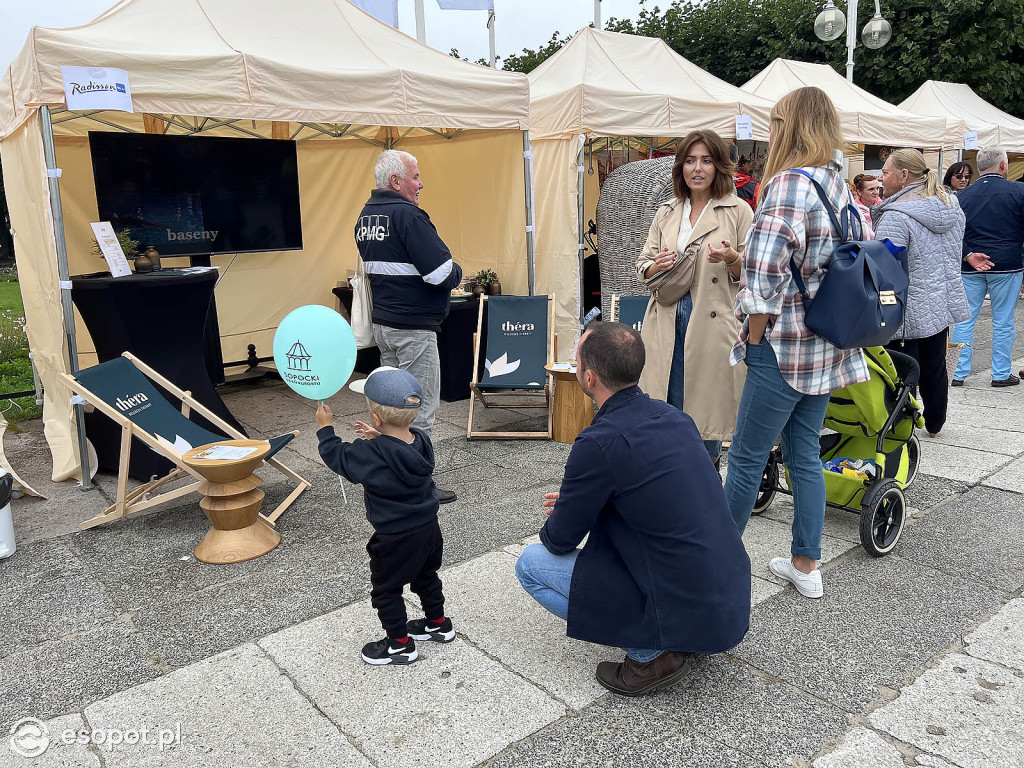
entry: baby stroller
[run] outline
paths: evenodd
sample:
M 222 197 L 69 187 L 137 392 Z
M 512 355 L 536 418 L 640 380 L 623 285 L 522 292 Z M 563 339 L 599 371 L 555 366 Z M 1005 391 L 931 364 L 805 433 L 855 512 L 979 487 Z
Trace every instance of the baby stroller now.
M 911 356 L 872 346 L 864 350 L 871 373 L 870 380 L 837 390 L 831 394 L 824 425 L 830 432 L 820 436 L 820 452 L 825 480 L 827 505 L 860 515 L 860 539 L 865 550 L 872 556 L 881 557 L 892 551 L 900 539 L 906 519 L 906 503 L 904 491 L 914 481 L 920 462 L 920 444 L 914 429 L 924 426 L 919 404 L 911 394 L 919 379 L 919 366 Z M 769 507 L 778 491 L 791 495 L 788 470 L 784 468 L 781 449 L 776 447 L 771 451 L 752 514 L 761 514 Z M 825 468 L 825 463 L 840 458 L 874 461 L 874 474 L 865 478 L 851 473 L 844 474 Z M 780 484 L 780 468 L 785 472 L 786 486 Z

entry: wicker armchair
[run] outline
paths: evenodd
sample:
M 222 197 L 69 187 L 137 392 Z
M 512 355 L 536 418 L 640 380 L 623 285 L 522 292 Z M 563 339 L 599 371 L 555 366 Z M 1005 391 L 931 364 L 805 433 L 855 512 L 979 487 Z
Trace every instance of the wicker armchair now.
M 628 163 L 610 172 L 602 186 L 597 208 L 602 311 L 602 317 L 611 320 L 611 296 L 648 296 L 648 290 L 638 282 L 635 270 L 636 259 L 640 255 L 658 207 L 673 196 L 671 172 L 674 156 Z

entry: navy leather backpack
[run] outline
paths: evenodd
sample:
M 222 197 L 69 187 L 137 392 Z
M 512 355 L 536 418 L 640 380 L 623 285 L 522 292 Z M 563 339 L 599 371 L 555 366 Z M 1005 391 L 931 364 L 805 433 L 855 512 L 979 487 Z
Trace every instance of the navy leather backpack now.
M 791 259 L 790 268 L 805 309 L 805 324 L 809 330 L 841 349 L 849 349 L 883 345 L 890 341 L 903 323 L 909 280 L 906 266 L 899 256 L 907 249 L 895 246 L 890 240 L 850 240 L 850 217 L 852 212 L 862 238 L 863 231 L 858 212 L 851 203 L 843 207 L 838 218 L 824 189 L 810 174 L 800 169 L 792 169 L 810 178 L 841 241 L 835 251 L 813 301 L 807 291 L 799 269 Z

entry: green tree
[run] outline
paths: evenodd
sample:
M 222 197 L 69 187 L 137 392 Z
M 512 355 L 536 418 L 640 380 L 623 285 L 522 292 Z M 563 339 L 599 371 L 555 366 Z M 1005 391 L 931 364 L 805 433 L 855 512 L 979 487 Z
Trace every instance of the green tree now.
M 893 26 L 893 38 L 884 48 L 872 51 L 859 43 L 855 50 L 855 83 L 886 101 L 898 104 L 928 79 L 967 83 L 982 97 L 1007 112 L 1024 118 L 1024 27 L 1021 0 L 882 0 L 882 14 Z M 816 39 L 812 24 L 822 5 L 814 0 L 673 0 L 664 11 L 658 6 L 643 8 L 636 19 L 609 19 L 607 30 L 662 38 L 681 55 L 716 76 L 737 86 L 745 83 L 777 57 L 829 64 L 845 76 L 846 49 L 844 37 L 828 43 Z M 505 59 L 504 68 L 528 73 L 569 41 L 555 33 L 547 45 Z M 860 3 L 864 11 L 857 23 L 861 28 L 871 16 L 870 3 Z
M 529 73 L 557 51 L 570 40 L 571 36 L 560 37 L 560 33 L 556 31 L 552 35 L 547 44 L 535 49 L 524 48 L 521 54 L 514 54 L 507 57 L 503 60 L 502 69 L 524 73 Z
M 893 26 L 893 39 L 883 48 L 875 52 L 859 45 L 855 52 L 855 82 L 881 98 L 896 103 L 902 101 L 928 79 L 967 83 L 983 98 L 1003 110 L 1024 118 L 1024 24 L 1021 20 L 1022 6 L 1020 0 L 889 0 L 882 12 Z

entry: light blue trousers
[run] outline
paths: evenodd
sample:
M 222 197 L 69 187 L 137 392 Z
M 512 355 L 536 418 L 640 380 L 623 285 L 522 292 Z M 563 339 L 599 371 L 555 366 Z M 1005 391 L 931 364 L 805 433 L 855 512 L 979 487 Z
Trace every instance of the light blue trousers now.
M 1015 311 L 1024 273 L 991 273 L 963 274 L 962 278 L 971 312 L 971 318 L 954 326 L 951 338 L 952 343 L 964 343 L 968 345 L 962 348 L 954 378 L 963 381 L 972 371 L 974 329 L 987 292 L 990 297 L 993 326 L 992 364 L 991 373 L 993 380 L 1006 380 L 1011 374 L 1011 358 L 1013 344 L 1016 338 Z

